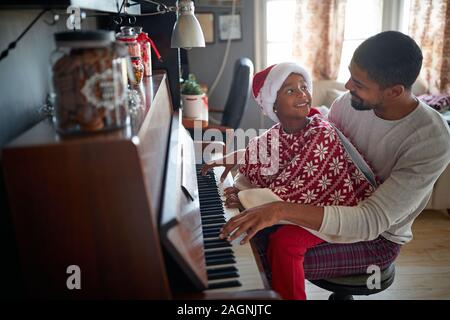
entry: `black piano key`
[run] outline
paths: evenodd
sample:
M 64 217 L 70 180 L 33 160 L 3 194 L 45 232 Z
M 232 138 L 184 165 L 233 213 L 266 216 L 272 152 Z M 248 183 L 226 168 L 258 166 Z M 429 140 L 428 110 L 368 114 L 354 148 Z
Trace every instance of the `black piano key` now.
M 219 214 L 225 214 L 222 212 L 224 211 L 220 209 L 210 210 L 202 212 L 202 210 L 200 207 L 201 215 L 202 216 L 211 216 Z
M 214 197 L 210 196 L 209 198 L 203 198 L 199 201 L 200 205 L 215 204 L 219 204 L 219 205 L 223 204 L 223 201 L 218 197 Z M 203 196 L 200 192 L 200 197 L 204 197 Z
M 212 208 L 214 209 L 223 210 L 223 206 L 222 202 L 209 202 L 211 203 L 206 203 L 202 204 L 201 202 L 200 207 L 200 209 L 207 210 Z
M 200 191 L 211 191 L 213 190 L 218 192 L 219 191 L 216 185 L 216 182 L 214 181 L 199 181 L 197 184 Z
M 215 268 L 207 270 L 207 274 L 210 275 L 221 273 L 229 273 L 238 272 L 237 268 L 233 266 L 226 266 L 228 267 L 223 267 Z
M 206 238 L 219 238 L 220 232 L 221 231 L 216 231 L 214 232 L 203 232 L 203 237 Z
M 234 264 L 236 263 L 235 259 L 231 258 L 218 258 L 214 259 L 210 258 L 212 259 L 206 259 L 206 266 L 224 265 L 227 264 Z
M 203 216 L 207 216 L 216 215 L 221 214 L 219 215 L 224 215 L 224 211 L 223 208 L 218 207 L 214 208 L 204 208 L 200 207 L 200 214 Z
M 226 223 L 222 221 L 204 221 L 203 220 L 202 225 L 206 227 L 211 226 L 220 226 L 220 227 L 224 225 Z
M 205 220 L 209 219 L 224 218 L 224 215 L 220 213 L 219 213 L 215 215 L 203 216 L 200 218 L 205 219 L 207 219 Z
M 205 238 L 214 238 L 219 239 L 220 231 L 216 230 L 217 231 L 211 231 L 203 232 L 204 239 Z
M 208 287 L 209 290 L 215 289 L 228 288 L 235 287 L 239 287 L 243 285 L 237 280 L 230 280 L 232 281 L 227 281 L 215 283 L 209 284 Z
M 214 185 L 216 184 L 212 182 L 213 183 L 204 183 L 206 184 L 200 183 L 198 184 L 198 188 L 199 192 L 206 194 L 204 195 L 215 197 L 213 196 L 218 196 L 220 197 L 218 188 Z
M 220 230 L 222 227 L 223 226 L 219 226 L 215 225 L 217 226 L 203 226 L 203 232 L 207 232 L 220 231 Z
M 202 212 L 202 208 L 203 209 L 205 213 L 210 211 L 211 210 L 216 210 L 216 211 L 218 210 L 223 211 L 223 208 L 220 206 L 205 205 L 200 207 L 200 211 Z
M 204 240 L 204 244 L 222 243 L 230 243 L 227 240 L 223 239 L 206 239 L 208 240 Z
M 226 222 L 215 221 L 215 222 L 211 220 L 209 221 L 203 221 L 203 234 L 207 233 L 210 234 L 216 233 L 218 234 L 220 233 L 220 229 L 225 223 Z M 210 227 L 218 227 L 218 229 L 205 230 L 205 228 L 209 228 Z
M 219 250 L 209 251 L 205 252 L 205 256 L 216 256 L 222 254 L 228 254 L 233 255 L 233 251 L 231 249 L 227 248 L 224 248 Z
M 208 255 L 206 252 L 205 254 L 205 260 L 207 261 L 211 259 L 224 259 L 235 258 L 234 254 L 232 253 L 224 253 L 213 255 Z M 214 252 L 210 252 L 208 253 L 212 253 Z
M 204 188 L 199 187 L 199 191 L 206 196 L 219 197 L 221 196 L 218 193 L 219 190 L 215 187 L 209 188 Z
M 213 249 L 218 248 L 231 247 L 232 245 L 228 242 L 224 242 L 222 243 L 216 243 L 206 244 L 205 242 L 204 247 L 206 249 Z
M 200 213 L 203 214 L 212 214 L 210 213 L 222 214 L 222 215 L 224 214 L 224 210 L 223 206 L 209 207 L 200 206 Z
M 220 219 L 225 222 L 225 218 L 223 214 L 219 213 L 215 215 L 211 215 L 201 216 L 202 221 L 208 222 L 206 221 L 208 221 Z
M 235 272 L 229 272 L 231 273 L 225 272 L 223 273 L 219 273 L 211 275 L 208 275 L 208 280 L 217 280 L 233 278 L 239 278 L 239 274 Z
M 220 223 L 224 224 L 225 222 L 225 220 L 222 216 L 222 218 L 206 219 L 202 219 L 202 222 L 204 225 L 216 223 Z
M 203 231 L 206 232 L 204 231 L 208 232 L 221 231 L 219 230 L 223 227 L 219 226 L 205 226 L 207 227 L 203 227 Z

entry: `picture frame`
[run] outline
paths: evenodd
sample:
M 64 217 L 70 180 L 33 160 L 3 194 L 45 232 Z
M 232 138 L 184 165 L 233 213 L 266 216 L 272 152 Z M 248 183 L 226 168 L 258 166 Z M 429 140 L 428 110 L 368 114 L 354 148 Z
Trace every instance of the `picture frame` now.
M 196 17 L 199 22 L 203 32 L 206 44 L 211 44 L 215 42 L 215 17 L 213 12 L 200 12 L 195 14 Z
M 242 38 L 241 16 L 239 12 L 233 15 L 229 14 L 219 15 L 219 40 L 223 41 L 227 41 L 230 37 L 231 40 L 241 40 Z

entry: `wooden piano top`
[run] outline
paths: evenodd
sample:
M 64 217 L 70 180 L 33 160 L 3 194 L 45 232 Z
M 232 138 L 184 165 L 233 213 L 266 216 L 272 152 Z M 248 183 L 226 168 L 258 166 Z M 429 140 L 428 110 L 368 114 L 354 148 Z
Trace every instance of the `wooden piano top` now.
M 158 94 L 161 95 L 160 88 L 163 82 L 167 81 L 167 74 L 163 71 L 155 71 L 154 75 L 150 77 L 144 77 L 141 89 L 145 95 L 145 104 L 136 115 L 131 116 L 130 123 L 126 128 L 90 134 L 83 134 L 67 136 L 63 136 L 57 133 L 53 122 L 49 118 L 41 121 L 31 128 L 19 136 L 6 146 L 6 148 L 12 148 L 28 146 L 47 145 L 60 145 L 68 143 L 74 143 L 81 144 L 95 141 L 114 140 L 131 140 L 138 135 L 143 128 L 143 124 L 149 112 L 152 112 L 152 107 L 158 98 Z M 172 105 L 170 101 L 168 102 Z
M 167 150 L 173 116 L 173 111 L 166 73 L 158 73 L 144 80 L 143 90 L 147 99 L 141 112 L 131 117 L 131 123 L 123 129 L 102 133 L 65 137 L 58 135 L 52 122 L 45 119 L 21 135 L 4 148 L 2 158 L 6 188 L 20 255 L 25 286 L 29 298 L 128 298 L 162 299 L 171 297 L 158 235 L 158 217 L 163 189 Z M 83 290 L 68 290 L 66 286 L 66 267 L 76 264 L 81 269 Z

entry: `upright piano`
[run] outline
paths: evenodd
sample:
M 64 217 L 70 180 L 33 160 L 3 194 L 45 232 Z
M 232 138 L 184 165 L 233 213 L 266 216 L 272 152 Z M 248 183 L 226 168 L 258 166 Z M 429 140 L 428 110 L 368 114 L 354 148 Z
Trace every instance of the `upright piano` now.
M 217 182 L 221 172 L 219 167 L 204 177 L 199 174 L 203 152 L 208 145 L 204 142 L 194 142 L 181 124 L 180 113 L 173 111 L 165 72 L 155 72 L 154 76 L 144 79 L 142 105 L 133 111 L 128 125 L 124 129 L 103 133 L 65 137 L 58 135 L 50 119 L 43 120 L 10 143 L 3 151 L 3 166 L 9 201 L 20 258 L 27 298 L 100 299 L 277 299 L 277 294 L 269 290 L 259 258 L 251 244 L 241 246 L 218 239 L 219 228 L 237 212 L 223 207 L 221 195 L 224 186 Z M 215 144 L 213 156 L 220 156 L 220 144 Z M 79 281 L 79 288 L 69 284 L 74 281 Z M 225 185 L 232 185 L 228 176 Z

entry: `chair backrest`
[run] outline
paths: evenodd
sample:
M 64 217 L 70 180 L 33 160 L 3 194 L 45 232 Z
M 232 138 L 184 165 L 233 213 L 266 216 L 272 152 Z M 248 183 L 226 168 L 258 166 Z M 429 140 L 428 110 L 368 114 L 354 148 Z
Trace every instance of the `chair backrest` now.
M 222 118 L 221 125 L 230 127 L 234 129 L 238 128 L 247 105 L 248 99 L 250 94 L 251 82 L 254 68 L 251 60 L 247 58 L 240 58 L 235 62 L 232 81 L 228 97 L 224 108 L 224 112 Z

